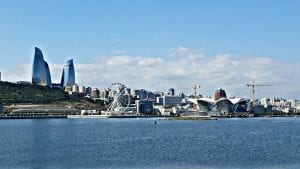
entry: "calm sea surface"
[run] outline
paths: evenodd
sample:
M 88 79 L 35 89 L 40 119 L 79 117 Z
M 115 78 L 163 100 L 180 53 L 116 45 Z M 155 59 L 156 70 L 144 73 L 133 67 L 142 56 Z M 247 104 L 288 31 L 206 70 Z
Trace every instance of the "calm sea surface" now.
M 221 169 L 225 168 L 270 169 L 300 169 L 300 118 L 258 118 L 256 119 L 225 119 L 214 121 L 173 121 L 152 119 L 54 119 L 32 120 L 0 120 L 0 168 L 9 169 L 82 169 L 113 168 L 148 169 L 152 168 L 167 169 Z M 155 120 L 159 121 L 154 124 Z

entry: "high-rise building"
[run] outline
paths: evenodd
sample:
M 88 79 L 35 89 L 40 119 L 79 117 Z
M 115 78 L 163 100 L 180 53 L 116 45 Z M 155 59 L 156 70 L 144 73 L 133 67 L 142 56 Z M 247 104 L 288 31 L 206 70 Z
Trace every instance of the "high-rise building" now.
M 44 59 L 42 52 L 39 48 L 35 47 L 35 51 L 33 65 L 32 80 L 32 84 L 36 85 L 47 86 L 51 87 L 52 85 L 50 72 L 48 64 Z
M 69 59 L 71 60 L 68 60 L 66 64 L 65 64 L 63 69 L 61 81 L 61 85 L 64 87 L 69 86 L 71 86 L 75 84 L 75 72 L 74 68 L 73 59 Z

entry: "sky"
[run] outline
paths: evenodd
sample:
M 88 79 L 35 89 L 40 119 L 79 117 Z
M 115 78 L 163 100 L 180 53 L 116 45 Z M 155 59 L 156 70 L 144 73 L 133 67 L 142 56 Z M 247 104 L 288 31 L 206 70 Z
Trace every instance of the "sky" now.
M 100 88 L 107 88 L 111 83 L 120 82 L 131 88 L 165 91 L 172 87 L 178 92 L 191 93 L 191 87 L 196 83 L 202 86 L 198 91 L 205 96 L 212 96 L 217 88 L 224 88 L 229 96 L 244 97 L 251 97 L 251 90 L 245 85 L 253 80 L 258 84 L 269 84 L 274 85 L 269 87 L 257 87 L 256 97 L 280 97 L 290 99 L 294 98 L 299 99 L 300 89 L 299 71 L 300 57 L 300 1 L 296 0 L 190 0 L 94 0 L 46 0 L 42 1 L 34 0 L 0 0 L 0 70 L 2 74 L 2 80 L 11 81 L 31 81 L 32 65 L 34 53 L 34 47 L 39 47 L 43 52 L 45 59 L 49 64 L 53 82 L 59 82 L 63 66 L 68 59 L 74 58 L 77 84 Z

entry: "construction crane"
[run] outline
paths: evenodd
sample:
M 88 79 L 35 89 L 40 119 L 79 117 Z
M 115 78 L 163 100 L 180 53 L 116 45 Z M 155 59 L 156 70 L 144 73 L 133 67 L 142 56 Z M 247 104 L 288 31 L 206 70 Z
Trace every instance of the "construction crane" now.
M 196 84 L 194 84 L 191 86 L 182 88 L 180 89 L 187 90 L 191 90 L 192 88 L 191 96 L 197 97 L 197 89 L 201 87 L 201 85 L 194 83 Z
M 255 87 L 264 86 L 273 86 L 271 85 L 259 84 L 255 84 L 254 79 L 252 83 L 253 84 L 247 84 L 245 85 L 252 88 L 252 97 L 254 103 L 255 101 Z
M 201 87 L 202 86 L 198 84 L 194 84 L 192 90 L 193 88 L 193 93 L 196 98 L 197 96 L 197 89 Z

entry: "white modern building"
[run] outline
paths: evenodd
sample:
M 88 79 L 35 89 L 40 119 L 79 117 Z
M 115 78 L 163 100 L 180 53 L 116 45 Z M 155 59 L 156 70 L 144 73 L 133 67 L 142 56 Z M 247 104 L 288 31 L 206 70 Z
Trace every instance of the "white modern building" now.
M 74 93 L 78 93 L 79 91 L 79 86 L 75 84 L 76 85 L 72 85 L 72 92 Z
M 181 97 L 177 96 L 163 96 L 161 97 L 157 97 L 156 100 L 156 104 L 166 106 L 177 106 L 175 105 L 181 104 L 182 100 Z
M 246 112 L 247 106 L 249 102 L 249 99 L 239 98 L 220 98 L 217 100 L 210 98 L 191 98 L 186 100 L 187 103 L 191 103 L 195 105 L 194 107 L 200 112 L 202 113 L 206 113 L 215 112 L 219 114 L 227 114 L 239 112 Z
M 85 86 L 79 86 L 79 93 L 86 93 L 86 91 Z

